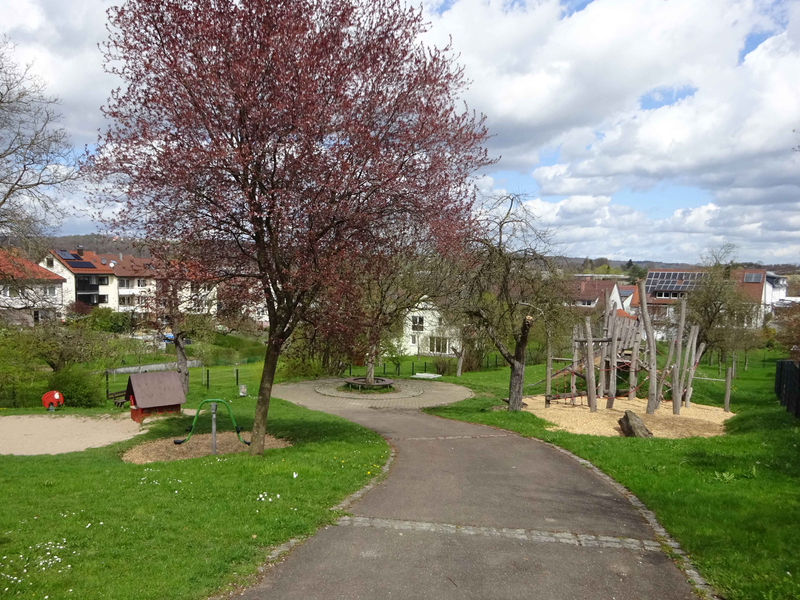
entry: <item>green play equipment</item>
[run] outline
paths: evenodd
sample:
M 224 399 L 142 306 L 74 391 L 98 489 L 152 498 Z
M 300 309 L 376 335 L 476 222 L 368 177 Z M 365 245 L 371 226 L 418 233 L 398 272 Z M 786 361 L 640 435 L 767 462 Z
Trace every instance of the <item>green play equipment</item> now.
M 200 411 L 204 404 L 211 403 L 212 419 L 212 431 L 214 454 L 216 449 L 216 404 L 222 404 L 226 407 L 231 420 L 236 432 L 238 438 L 243 444 L 250 445 L 250 442 L 243 440 L 240 434 L 241 429 L 237 424 L 227 401 L 220 399 L 207 399 L 202 401 L 198 407 L 191 427 L 189 430 L 189 435 L 183 440 L 175 439 L 174 444 L 179 445 L 189 440 L 193 434 Z

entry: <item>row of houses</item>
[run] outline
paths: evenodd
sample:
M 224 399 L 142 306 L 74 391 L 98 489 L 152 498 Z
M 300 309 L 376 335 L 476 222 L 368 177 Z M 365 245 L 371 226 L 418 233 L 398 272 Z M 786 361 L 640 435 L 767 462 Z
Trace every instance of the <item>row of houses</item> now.
M 676 306 L 698 285 L 704 275 L 703 270 L 671 269 L 649 270 L 645 282 L 645 292 L 649 311 L 653 318 L 657 337 L 664 338 L 669 325 L 676 320 Z M 405 353 L 432 356 L 452 354 L 453 348 L 460 349 L 460 328 L 446 324 L 434 305 L 425 303 L 408 314 L 404 322 L 403 341 Z M 570 286 L 573 305 L 588 312 L 604 304 L 606 295 L 619 316 L 638 316 L 641 304 L 638 286 L 621 284 L 622 278 L 600 279 L 590 275 L 576 275 Z M 786 278 L 764 269 L 746 269 L 733 270 L 730 277 L 739 291 L 757 307 L 753 326 L 761 326 L 777 307 L 800 299 L 787 297 L 788 282 Z
M 155 297 L 160 276 L 152 259 L 120 254 L 98 254 L 78 246 L 76 251 L 50 250 L 37 264 L 9 251 L 0 251 L 0 310 L 4 310 L 18 322 L 34 323 L 47 318 L 62 318 L 70 306 L 77 304 L 92 308 L 96 307 L 109 308 L 115 311 L 145 311 L 148 303 Z M 213 313 L 216 306 L 216 288 L 209 287 L 204 290 L 204 309 Z M 186 302 L 198 295 L 192 293 L 194 284 L 186 282 Z

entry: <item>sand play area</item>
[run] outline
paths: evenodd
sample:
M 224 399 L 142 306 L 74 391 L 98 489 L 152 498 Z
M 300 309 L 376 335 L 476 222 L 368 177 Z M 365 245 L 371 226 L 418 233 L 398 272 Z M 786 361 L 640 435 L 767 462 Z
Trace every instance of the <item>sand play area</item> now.
M 97 418 L 53 415 L 17 415 L 0 417 L 0 454 L 27 455 L 58 454 L 105 446 L 112 443 L 132 438 L 141 432 L 139 424 L 131 420 L 127 414 L 116 417 L 106 416 Z
M 545 408 L 545 399 L 544 395 L 523 398 L 528 407 L 523 409 L 557 425 L 556 429 L 573 433 L 606 436 L 623 436 L 618 421 L 627 409 L 634 411 L 656 438 L 710 437 L 724 434 L 724 422 L 735 415 L 731 413 L 725 413 L 722 408 L 695 404 L 689 408 L 681 407 L 681 415 L 673 415 L 671 402 L 662 402 L 654 415 L 646 414 L 647 399 L 637 399 L 630 401 L 626 398 L 615 398 L 614 408 L 610 410 L 606 409 L 606 398 L 597 398 L 597 413 L 590 413 L 587 398 L 577 399 L 575 405 L 570 404 L 570 400 L 553 400 L 549 408 Z
M 168 461 L 200 457 L 211 455 L 211 433 L 192 435 L 188 441 L 180 445 L 174 444 L 173 438 L 155 440 L 138 445 L 126 451 L 122 458 L 127 462 L 142 464 L 159 461 Z M 240 442 L 235 432 L 227 431 L 217 433 L 217 455 L 241 452 L 247 451 L 248 447 Z M 265 442 L 265 449 L 290 447 L 290 442 L 267 435 Z M 250 441 L 250 432 L 241 432 L 242 439 Z

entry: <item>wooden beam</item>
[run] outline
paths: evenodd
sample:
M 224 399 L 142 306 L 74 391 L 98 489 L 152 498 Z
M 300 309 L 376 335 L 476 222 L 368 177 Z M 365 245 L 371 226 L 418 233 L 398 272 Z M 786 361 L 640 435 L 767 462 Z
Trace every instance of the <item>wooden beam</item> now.
M 585 317 L 585 326 L 587 339 L 586 350 L 587 361 L 586 366 L 587 397 L 589 402 L 590 412 L 597 412 L 596 399 L 596 395 L 594 371 L 594 355 L 592 339 L 591 323 L 590 316 Z

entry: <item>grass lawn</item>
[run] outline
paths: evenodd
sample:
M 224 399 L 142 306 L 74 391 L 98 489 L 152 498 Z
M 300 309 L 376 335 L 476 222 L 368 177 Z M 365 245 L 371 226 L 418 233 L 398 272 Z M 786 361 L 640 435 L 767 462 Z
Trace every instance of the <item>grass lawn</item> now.
M 174 418 L 157 423 L 144 436 L 103 448 L 53 456 L 0 456 L 0 596 L 127 599 L 203 598 L 230 584 L 245 583 L 269 554 L 269 547 L 297 536 L 307 535 L 339 516 L 329 508 L 373 478 L 388 457 L 387 445 L 377 434 L 339 418 L 274 399 L 270 407 L 269 433 L 292 441 L 293 447 L 266 451 L 264 458 L 238 454 L 135 466 L 121 461 L 120 456 L 126 449 L 146 439 L 184 437 L 192 418 Z M 211 368 L 210 389 L 203 387 L 200 369 L 193 370 L 187 406 L 195 406 L 204 398 L 230 399 L 238 425 L 251 428 L 261 364 L 240 366 L 240 383 L 247 384 L 252 397 L 239 398 L 235 386 L 235 371 L 230 367 Z M 93 415 L 102 412 L 119 412 L 114 409 L 64 409 L 63 414 Z M 43 412 L 39 409 L 2 409 L 0 415 Z M 198 422 L 199 433 L 210 431 L 210 418 L 201 416 Z M 219 429 L 231 429 L 225 412 L 218 417 Z M 267 500 L 257 500 L 265 492 Z
M 727 435 L 713 438 L 689 438 L 680 440 L 613 438 L 549 431 L 547 422 L 529 413 L 492 412 L 485 410 L 507 396 L 509 370 L 469 373 L 460 379 L 448 377 L 441 379 L 471 387 L 477 396 L 451 406 L 426 409 L 431 414 L 504 428 L 561 446 L 590 461 L 635 493 L 657 516 L 660 521 L 689 554 L 702 573 L 726 599 L 800 599 L 800 554 L 797 550 L 800 531 L 800 421 L 785 412 L 772 393 L 777 354 L 768 355 L 765 365 L 761 354 L 751 360 L 750 369 L 734 381 L 730 407 L 737 415 L 727 422 Z M 695 380 L 692 402 L 721 406 L 725 384 Z M 534 382 L 544 377 L 544 366 L 526 368 L 526 382 Z M 704 376 L 717 377 L 717 366 L 700 368 Z

